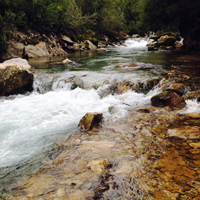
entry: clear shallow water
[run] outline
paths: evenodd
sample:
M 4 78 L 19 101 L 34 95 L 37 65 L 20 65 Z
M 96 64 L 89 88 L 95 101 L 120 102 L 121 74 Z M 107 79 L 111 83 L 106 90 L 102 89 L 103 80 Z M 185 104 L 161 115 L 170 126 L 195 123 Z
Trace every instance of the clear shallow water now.
M 106 120 L 114 120 L 120 117 L 124 117 L 130 109 L 137 109 L 150 104 L 150 98 L 160 90 L 151 91 L 146 95 L 137 93 L 133 91 L 129 91 L 121 95 L 100 95 L 106 91 L 115 81 L 130 81 L 135 82 L 147 80 L 147 79 L 161 76 L 165 67 L 169 66 L 169 59 L 170 53 L 166 52 L 147 52 L 146 44 L 148 40 L 127 40 L 124 46 L 120 46 L 110 47 L 107 52 L 102 53 L 94 52 L 73 54 L 68 57 L 76 63 L 71 66 L 65 66 L 58 64 L 65 58 L 58 58 L 30 60 L 30 64 L 35 68 L 35 74 L 34 91 L 30 94 L 14 96 L 0 99 L 0 161 L 0 177 L 4 177 L 6 173 L 14 172 L 14 170 L 19 171 L 20 166 L 26 166 L 29 168 L 35 163 L 42 162 L 46 157 L 50 149 L 62 139 L 67 137 L 73 132 L 77 130 L 77 124 L 85 113 L 90 112 L 102 112 Z M 117 65 L 131 62 L 150 64 L 155 68 L 151 70 L 125 70 L 116 68 Z M 83 88 L 70 89 L 72 82 L 70 81 L 72 77 L 76 77 L 84 84 Z M 115 106 L 115 113 L 109 114 L 109 108 Z M 99 86 L 96 91 L 93 86 Z

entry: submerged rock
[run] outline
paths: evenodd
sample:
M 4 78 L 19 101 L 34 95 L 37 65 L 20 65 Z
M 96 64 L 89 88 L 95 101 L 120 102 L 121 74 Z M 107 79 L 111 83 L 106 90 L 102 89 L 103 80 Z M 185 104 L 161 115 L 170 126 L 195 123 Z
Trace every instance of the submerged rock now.
M 103 117 L 102 113 L 86 113 L 85 117 L 84 115 L 83 117 L 80 121 L 78 125 L 78 127 L 79 127 L 81 131 L 86 131 L 90 130 L 97 129 L 99 128 L 100 124 L 102 121 Z
M 33 89 L 33 78 L 34 80 L 33 74 L 26 68 L 29 68 L 28 64 L 24 61 L 26 60 L 21 60 L 23 61 L 18 63 L 17 61 L 15 64 L 13 59 L 11 63 L 8 61 L 2 64 L 0 64 L 0 96 L 6 96 L 14 94 L 24 93 L 28 91 L 32 91 Z M 23 64 L 24 62 L 24 66 Z
M 111 165 L 109 162 L 103 159 L 99 160 L 93 160 L 86 166 L 88 167 L 93 171 L 96 173 L 98 173 L 98 174 L 103 172 L 105 169 L 110 167 Z
M 174 92 L 169 91 L 165 91 L 163 92 L 158 94 L 152 97 L 151 100 L 152 105 L 158 107 L 164 107 L 169 106 L 171 108 L 175 109 L 179 109 L 183 108 L 186 104 L 184 99 L 181 96 Z
M 199 126 L 182 126 L 182 127 L 170 129 L 168 130 L 167 135 L 169 137 L 175 137 L 183 139 L 190 139 L 188 140 L 200 139 L 200 130 Z
M 129 69 L 142 70 L 149 69 L 153 69 L 153 66 L 149 64 L 139 63 L 129 63 L 127 64 L 119 65 L 118 68 L 124 68 Z

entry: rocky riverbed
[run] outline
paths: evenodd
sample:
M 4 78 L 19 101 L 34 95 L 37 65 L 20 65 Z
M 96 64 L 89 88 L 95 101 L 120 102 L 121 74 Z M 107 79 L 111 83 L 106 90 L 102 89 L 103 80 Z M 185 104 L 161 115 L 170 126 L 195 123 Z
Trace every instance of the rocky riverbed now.
M 143 199 L 169 200 L 173 199 L 190 200 L 198 200 L 200 195 L 200 114 L 197 112 L 188 113 L 187 106 L 182 109 L 168 105 L 158 107 L 155 105 L 136 110 L 129 109 L 129 113 L 126 117 L 113 122 L 104 120 L 99 129 L 84 131 L 78 131 L 71 135 L 67 140 L 63 140 L 58 146 L 53 149 L 49 156 L 48 162 L 35 172 L 25 177 L 19 179 L 10 183 L 6 182 L 0 194 L 0 199 L 13 199 L 17 200 L 26 199 L 38 200 L 55 199 L 55 200 L 68 199 L 72 200 L 79 199 L 134 199 L 138 200 Z M 180 66 L 175 64 L 168 72 L 165 81 L 160 81 L 160 86 L 163 91 L 170 91 L 169 86 L 176 84 L 183 85 L 177 88 L 171 87 L 172 90 L 184 100 L 189 101 L 187 97 L 189 93 L 197 91 L 199 87 L 199 71 L 196 65 L 194 69 L 189 63 Z M 184 86 L 184 90 L 180 93 L 182 86 Z M 190 98 L 195 99 L 195 95 Z

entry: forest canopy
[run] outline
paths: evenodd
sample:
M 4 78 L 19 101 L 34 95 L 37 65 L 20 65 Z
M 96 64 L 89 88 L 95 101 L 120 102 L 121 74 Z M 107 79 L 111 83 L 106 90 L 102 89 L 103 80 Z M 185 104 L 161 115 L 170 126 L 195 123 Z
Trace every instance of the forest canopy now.
M 196 0 L 189 1 L 183 0 L 104 0 L 0 0 L 0 54 L 6 51 L 6 41 L 8 40 L 13 29 L 16 28 L 21 31 L 33 30 L 44 33 L 66 34 L 70 36 L 75 40 L 88 29 L 99 34 L 104 34 L 112 38 L 116 36 L 121 31 L 131 34 L 143 34 L 149 31 L 157 31 L 161 30 L 180 31 L 183 36 L 187 34 L 189 29 L 193 29 L 196 25 L 196 30 L 199 29 L 200 9 L 200 1 Z M 192 38 L 196 37 L 200 39 L 199 33 L 189 33 Z

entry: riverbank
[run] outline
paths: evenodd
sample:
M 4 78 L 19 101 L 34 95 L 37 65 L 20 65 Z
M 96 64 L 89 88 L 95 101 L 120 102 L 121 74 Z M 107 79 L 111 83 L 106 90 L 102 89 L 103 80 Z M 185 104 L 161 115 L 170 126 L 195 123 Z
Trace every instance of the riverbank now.
M 1 148 L 3 153 L 1 165 L 4 173 L 1 174 L 1 199 L 8 199 L 131 199 L 198 199 L 199 193 L 199 127 L 199 93 L 198 89 L 200 78 L 198 66 L 183 63 L 179 65 L 175 62 L 171 65 L 165 60 L 174 58 L 170 52 L 152 52 L 147 54 L 145 45 L 133 50 L 133 44 L 139 47 L 139 42 L 132 41 L 130 46 L 120 46 L 107 53 L 107 58 L 102 54 L 94 59 L 82 57 L 86 64 L 77 67 L 73 70 L 66 69 L 59 72 L 50 72 L 42 66 L 35 75 L 34 92 L 30 94 L 11 97 L 1 99 L 2 105 L 2 124 L 4 136 Z M 162 108 L 154 107 L 149 104 L 152 96 L 165 91 L 179 94 L 186 104 L 182 111 L 170 106 Z M 77 131 L 78 122 L 85 113 L 90 111 L 103 113 L 104 119 L 102 126 L 99 130 L 84 132 Z M 130 63 L 129 56 L 131 61 L 140 65 L 154 61 L 151 68 L 137 71 L 130 67 L 119 68 L 115 65 Z M 6 128 L 6 124 L 12 124 L 13 130 L 11 126 Z M 145 58 L 144 63 L 138 62 Z M 79 56 L 79 63 L 83 62 Z M 50 151 L 54 143 L 54 149 Z M 98 64 L 94 65 L 95 60 Z

